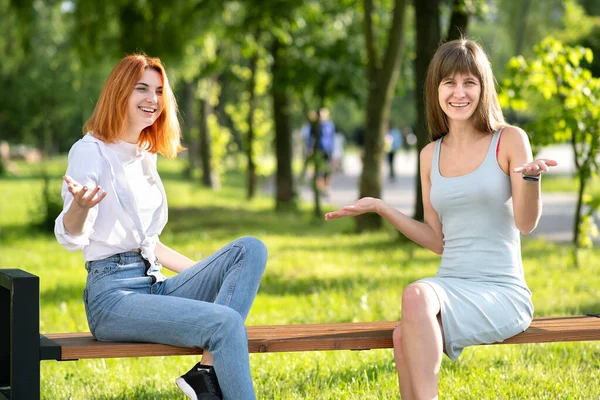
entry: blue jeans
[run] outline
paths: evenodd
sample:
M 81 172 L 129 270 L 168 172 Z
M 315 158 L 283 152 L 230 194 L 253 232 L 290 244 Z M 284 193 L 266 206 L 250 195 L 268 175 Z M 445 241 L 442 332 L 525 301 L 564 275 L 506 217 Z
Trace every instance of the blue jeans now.
M 207 349 L 213 356 L 214 367 L 225 399 L 256 399 L 249 364 L 247 335 L 244 323 L 255 297 L 266 265 L 267 253 L 265 245 L 258 239 L 251 237 L 243 237 L 230 243 L 207 258 L 163 282 L 153 283 L 152 277 L 145 275 L 146 264 L 140 254 L 135 252 L 117 254 L 102 260 L 86 262 L 88 274 L 84 296 L 87 318 L 91 332 L 98 340 L 149 342 Z

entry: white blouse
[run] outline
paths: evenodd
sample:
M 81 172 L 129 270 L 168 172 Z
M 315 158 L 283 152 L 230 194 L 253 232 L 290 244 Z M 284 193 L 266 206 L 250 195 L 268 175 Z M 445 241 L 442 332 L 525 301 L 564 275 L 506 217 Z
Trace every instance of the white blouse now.
M 143 163 L 144 155 L 144 151 L 135 144 L 124 142 L 120 142 L 116 144 L 106 144 L 107 147 L 116 152 L 123 164 L 124 170 L 133 193 L 140 213 L 140 218 L 144 231 L 150 226 L 154 212 L 159 208 L 162 203 L 162 197 L 160 191 L 153 177 L 148 163 Z
M 107 193 L 106 197 L 89 212 L 83 234 L 78 236 L 71 235 L 65 230 L 63 219 L 73 200 L 65 182 L 62 187 L 64 206 L 62 213 L 57 217 L 55 224 L 55 234 L 59 243 L 68 250 L 73 251 L 82 250 L 86 261 L 98 260 L 120 253 L 139 248 L 143 257 L 151 263 L 147 274 L 156 276 L 157 282 L 166 279 L 160 272 L 161 266 L 158 262 L 154 253 L 158 237 L 168 220 L 168 209 L 165 191 L 156 168 L 157 156 L 128 143 L 108 144 L 88 134 L 74 144 L 69 152 L 67 174 L 80 184 L 87 186 L 90 190 L 99 185 Z

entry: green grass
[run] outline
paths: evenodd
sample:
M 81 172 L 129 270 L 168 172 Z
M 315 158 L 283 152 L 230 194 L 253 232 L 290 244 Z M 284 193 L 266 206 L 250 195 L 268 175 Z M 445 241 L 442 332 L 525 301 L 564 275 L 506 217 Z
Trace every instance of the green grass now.
M 544 193 L 551 192 L 571 192 L 575 195 L 579 188 L 579 184 L 575 177 L 570 175 L 553 175 L 549 174 L 543 176 L 542 183 L 542 189 Z M 596 197 L 600 196 L 600 179 L 594 178 L 596 179 L 590 179 L 586 186 L 586 194 Z
M 160 164 L 170 202 L 170 221 L 162 237 L 164 242 L 194 259 L 205 257 L 232 239 L 244 235 L 254 235 L 263 240 L 269 248 L 269 262 L 259 293 L 247 321 L 248 325 L 393 320 L 400 318 L 400 301 L 403 288 L 418 278 L 434 274 L 440 259 L 435 254 L 398 239 L 391 229 L 359 236 L 352 234 L 353 221 L 346 219 L 317 224 L 312 218 L 310 205 L 303 204 L 297 213 L 280 214 L 273 212 L 273 200 L 264 196 L 247 203 L 241 186 L 242 176 L 228 175 L 221 191 L 215 193 L 180 178 L 181 163 L 161 160 Z M 598 399 L 600 391 L 600 342 L 552 344 L 481 346 L 466 349 L 457 363 L 444 358 L 441 371 L 441 399 Z M 22 167 L 20 179 L 0 179 L 0 192 L 4 194 L 0 207 L 0 265 L 4 268 L 22 268 L 41 277 L 41 328 L 43 332 L 87 331 L 87 325 L 81 296 L 85 278 L 81 253 L 70 253 L 58 245 L 53 235 L 40 233 L 28 227 L 40 206 L 41 180 L 35 167 Z M 361 352 L 341 351 L 250 355 L 257 396 L 262 399 L 395 399 L 399 397 L 392 350 L 373 350 Z M 46 361 L 42 363 L 42 399 L 110 400 L 117 399 L 184 399 L 172 381 L 197 361 L 194 357 L 157 357 L 152 358 L 92 360 L 59 363 Z M 580 269 L 569 266 L 570 248 L 542 241 L 524 239 L 523 255 L 527 281 L 532 291 L 537 315 L 565 315 L 600 312 L 600 251 L 592 250 L 583 256 Z M 54 161 L 48 168 L 53 183 L 58 189 L 65 162 L 63 158 Z

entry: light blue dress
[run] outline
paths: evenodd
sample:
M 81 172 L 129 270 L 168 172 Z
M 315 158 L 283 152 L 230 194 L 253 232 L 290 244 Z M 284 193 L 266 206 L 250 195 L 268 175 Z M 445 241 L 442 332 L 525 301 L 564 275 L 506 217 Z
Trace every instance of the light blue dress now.
M 444 238 L 444 248 L 437 276 L 420 280 L 433 288 L 441 304 L 441 319 L 445 337 L 444 351 L 453 360 L 457 359 L 464 347 L 478 344 L 500 342 L 525 330 L 531 322 L 533 314 L 531 295 L 524 278 L 520 246 L 520 234 L 514 221 L 510 178 L 501 170 L 496 157 L 496 149 L 500 135 L 499 131 L 494 134 L 485 159 L 475 171 L 462 176 L 447 178 L 440 175 L 439 160 L 442 139 L 436 140 L 431 173 L 431 202 L 441 221 Z

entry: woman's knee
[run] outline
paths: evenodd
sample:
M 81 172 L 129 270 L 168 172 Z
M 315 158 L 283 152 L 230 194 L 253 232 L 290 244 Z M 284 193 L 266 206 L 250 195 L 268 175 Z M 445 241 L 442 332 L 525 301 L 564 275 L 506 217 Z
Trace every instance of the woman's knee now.
M 249 236 L 245 236 L 236 240 L 235 244 L 242 246 L 245 250 L 246 257 L 250 257 L 254 260 L 253 264 L 257 267 L 264 269 L 266 264 L 268 253 L 266 245 L 259 239 L 255 237 Z
M 245 331 L 245 326 L 244 321 L 241 315 L 235 310 L 226 306 L 222 306 L 219 311 L 217 319 L 218 323 L 218 331 L 230 332 L 234 332 Z
M 433 291 L 428 285 L 417 283 L 407 286 L 402 295 L 402 319 L 405 320 L 419 319 L 425 317 L 434 317 L 439 311 L 439 303 Z

